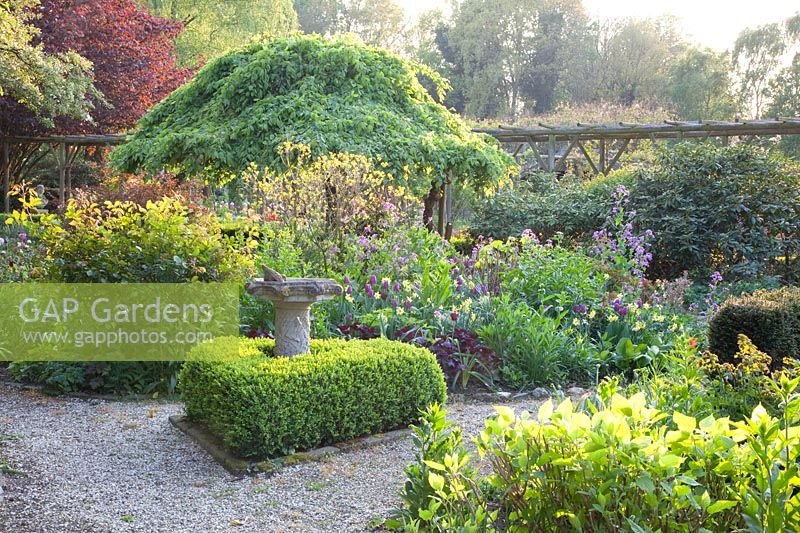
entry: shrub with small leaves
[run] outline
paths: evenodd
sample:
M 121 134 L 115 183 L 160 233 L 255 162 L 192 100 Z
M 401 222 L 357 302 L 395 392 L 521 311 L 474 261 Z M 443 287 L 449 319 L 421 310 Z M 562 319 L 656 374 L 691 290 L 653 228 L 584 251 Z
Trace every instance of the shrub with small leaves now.
M 237 357 L 223 357 L 217 354 L 220 344 L 232 339 L 219 339 L 196 348 L 180 371 L 179 386 L 188 417 L 208 424 L 240 457 L 271 457 L 404 426 L 416 420 L 420 409 L 445 401 L 446 389 L 442 373 L 433 355 L 425 349 L 383 339 L 345 341 L 340 339 L 311 341 L 311 353 L 287 358 L 273 356 L 274 341 L 267 339 L 240 339 Z
M 709 322 L 708 338 L 710 351 L 717 355 L 722 362 L 732 363 L 738 350 L 738 335 L 745 335 L 760 349 L 772 357 L 771 369 L 780 368 L 784 358 L 793 358 L 800 355 L 800 288 L 787 287 L 776 290 L 759 290 L 752 293 L 730 298 L 722 305 Z

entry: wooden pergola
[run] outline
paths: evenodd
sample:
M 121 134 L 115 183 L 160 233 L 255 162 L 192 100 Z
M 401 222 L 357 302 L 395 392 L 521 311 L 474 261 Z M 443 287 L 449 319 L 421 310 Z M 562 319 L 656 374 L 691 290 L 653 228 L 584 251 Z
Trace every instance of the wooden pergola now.
M 565 171 L 568 157 L 574 150 L 584 157 L 593 172 L 597 174 L 607 174 L 616 164 L 628 148 L 635 148 L 640 140 L 650 140 L 654 142 L 661 140 L 705 139 L 717 138 L 726 146 L 732 137 L 751 143 L 756 137 L 783 135 L 800 135 L 800 117 L 781 117 L 775 119 L 736 121 L 666 121 L 656 124 L 639 124 L 622 122 L 615 124 L 588 124 L 578 123 L 574 126 L 556 126 L 539 123 L 538 127 L 528 128 L 501 125 L 496 129 L 476 129 L 472 131 L 492 135 L 508 148 L 515 158 L 520 156 L 527 146 L 533 151 L 538 168 L 554 172 Z
M 41 136 L 0 136 L 0 145 L 2 145 L 2 181 L 3 211 L 7 213 L 10 209 L 9 191 L 12 175 L 11 147 L 14 146 L 21 155 L 21 160 L 18 164 L 17 173 L 22 174 L 40 160 L 47 152 L 39 149 L 43 146 L 48 146 L 55 155 L 58 164 L 59 180 L 59 199 L 62 204 L 67 198 L 72 186 L 71 172 L 73 163 L 81 150 L 91 146 L 110 146 L 123 143 L 126 139 L 125 135 L 105 134 L 96 135 L 63 135 Z

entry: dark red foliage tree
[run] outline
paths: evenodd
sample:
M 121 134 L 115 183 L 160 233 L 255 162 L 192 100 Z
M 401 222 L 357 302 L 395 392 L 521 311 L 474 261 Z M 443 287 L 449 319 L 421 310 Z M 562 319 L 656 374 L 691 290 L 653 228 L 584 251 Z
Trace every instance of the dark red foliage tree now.
M 174 38 L 184 29 L 181 22 L 155 16 L 148 13 L 131 0 L 41 0 L 42 17 L 35 23 L 41 30 L 40 37 L 46 51 L 53 53 L 73 50 L 94 63 L 95 86 L 113 107 L 97 105 L 92 115 L 95 123 L 71 121 L 61 121 L 57 126 L 60 131 L 72 133 L 101 132 L 118 132 L 131 127 L 150 108 L 188 79 L 190 71 L 175 67 Z

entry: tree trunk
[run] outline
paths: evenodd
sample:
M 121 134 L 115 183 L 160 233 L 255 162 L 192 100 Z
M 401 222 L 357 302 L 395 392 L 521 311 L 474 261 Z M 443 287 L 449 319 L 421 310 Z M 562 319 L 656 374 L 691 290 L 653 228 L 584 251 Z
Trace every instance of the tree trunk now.
M 438 200 L 439 191 L 440 189 L 438 185 L 432 184 L 429 192 L 427 196 L 424 200 L 423 219 L 423 224 L 428 231 L 434 231 L 433 214 L 434 208 Z

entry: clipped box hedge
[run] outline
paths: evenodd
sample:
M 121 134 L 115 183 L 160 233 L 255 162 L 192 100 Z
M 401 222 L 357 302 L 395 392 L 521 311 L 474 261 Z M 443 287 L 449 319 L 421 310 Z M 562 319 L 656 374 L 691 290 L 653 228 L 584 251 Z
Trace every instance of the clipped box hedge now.
M 245 458 L 261 458 L 277 456 L 404 426 L 418 419 L 420 410 L 433 402 L 445 402 L 446 388 L 443 374 L 434 356 L 425 349 L 386 339 L 360 340 L 312 340 L 310 354 L 286 358 L 273 356 L 274 341 L 267 339 L 244 339 L 239 339 L 238 356 L 214 360 L 215 343 L 232 341 L 224 338 L 195 348 L 193 355 L 184 364 L 179 376 L 179 387 L 189 419 L 206 423 L 239 456 Z
M 797 358 L 800 354 L 800 288 L 785 287 L 777 290 L 761 290 L 726 300 L 709 322 L 709 349 L 725 362 L 732 362 L 738 350 L 737 335 L 743 334 L 750 338 L 757 347 L 771 356 L 773 369 L 780 368 L 784 357 Z

